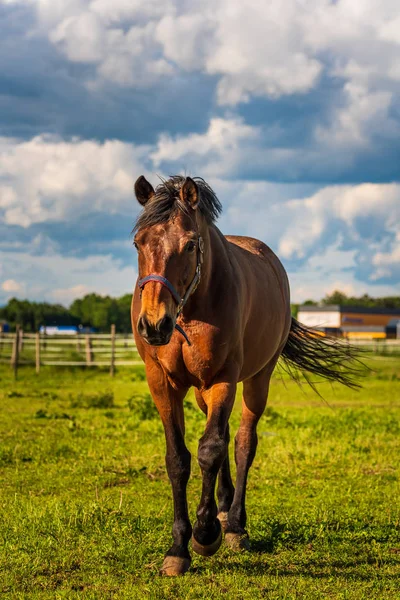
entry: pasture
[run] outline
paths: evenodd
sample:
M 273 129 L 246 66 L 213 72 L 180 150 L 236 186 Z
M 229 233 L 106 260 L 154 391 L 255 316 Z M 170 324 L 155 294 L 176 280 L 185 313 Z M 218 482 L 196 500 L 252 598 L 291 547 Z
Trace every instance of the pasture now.
M 148 391 L 142 367 L 120 368 L 113 379 L 106 370 L 43 368 L 38 377 L 32 367 L 22 367 L 15 383 L 9 366 L 0 366 L 0 592 L 4 598 L 107 598 L 194 599 L 201 598 L 286 599 L 305 598 L 400 599 L 400 356 L 373 357 L 368 361 L 372 369 L 359 392 L 321 382 L 319 386 L 323 401 L 306 386 L 300 387 L 279 373 L 273 378 L 267 410 L 259 425 L 259 447 L 248 483 L 248 527 L 253 550 L 239 555 L 224 547 L 209 560 L 194 554 L 191 570 L 182 578 L 161 578 L 157 572 L 169 543 L 172 520 L 171 491 L 164 464 L 164 433 Z M 192 519 L 200 496 L 201 479 L 196 459 L 197 444 L 204 426 L 204 418 L 190 394 L 186 401 L 187 444 L 192 453 L 192 473 L 188 494 Z M 232 431 L 238 426 L 241 390 L 231 419 Z

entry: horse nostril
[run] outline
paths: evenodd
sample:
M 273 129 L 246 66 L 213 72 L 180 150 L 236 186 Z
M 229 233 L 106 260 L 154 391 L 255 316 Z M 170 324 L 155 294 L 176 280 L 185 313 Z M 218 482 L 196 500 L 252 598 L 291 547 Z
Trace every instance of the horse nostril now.
M 173 332 L 174 326 L 174 322 L 172 318 L 166 315 L 158 321 L 156 325 L 150 323 L 144 315 L 137 320 L 137 332 L 143 337 L 145 341 L 152 345 L 163 345 L 168 343 Z
M 147 322 L 143 316 L 141 317 L 139 317 L 137 324 L 137 329 L 139 334 L 143 336 L 144 335 L 146 334 L 147 328 Z
M 166 336 L 170 335 L 172 333 L 174 326 L 173 320 L 170 316 L 166 315 L 157 323 L 157 329 L 160 333 L 161 335 Z

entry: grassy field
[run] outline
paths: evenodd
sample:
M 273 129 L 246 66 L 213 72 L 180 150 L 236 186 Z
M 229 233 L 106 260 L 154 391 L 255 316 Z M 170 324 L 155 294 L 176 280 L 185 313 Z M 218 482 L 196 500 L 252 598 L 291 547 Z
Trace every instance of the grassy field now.
M 30 367 L 21 369 L 16 383 L 8 366 L 0 369 L 0 594 L 6 598 L 141 598 L 160 599 L 231 598 L 246 599 L 343 598 L 380 600 L 400 598 L 400 357 L 376 357 L 360 393 L 323 383 L 318 387 L 326 400 L 280 376 L 275 378 L 271 387 L 269 407 L 259 426 L 259 447 L 248 485 L 248 527 L 253 545 L 250 553 L 236 554 L 224 547 L 212 558 L 206 559 L 193 555 L 192 570 L 182 578 L 168 579 L 158 575 L 164 552 L 169 547 L 172 518 L 171 493 L 164 465 L 164 439 L 161 424 L 152 404 L 141 368 L 119 370 L 114 380 L 100 370 L 43 370 L 38 377 Z M 190 395 L 186 401 L 187 443 L 194 455 L 205 421 Z M 201 479 L 195 458 L 189 490 L 190 511 L 193 516 L 199 498 Z M 231 419 L 233 427 L 238 426 L 240 401 Z

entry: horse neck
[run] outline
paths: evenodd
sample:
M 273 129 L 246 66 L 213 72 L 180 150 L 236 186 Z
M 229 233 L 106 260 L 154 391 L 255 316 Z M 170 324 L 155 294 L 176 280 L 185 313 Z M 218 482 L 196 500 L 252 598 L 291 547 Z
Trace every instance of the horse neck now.
M 201 269 L 201 279 L 198 287 L 184 309 L 183 315 L 186 320 L 190 320 L 192 315 L 195 313 L 197 319 L 202 312 L 202 308 L 205 312 L 210 304 L 214 304 L 213 299 L 214 295 L 219 293 L 221 286 L 221 280 L 226 279 L 229 264 L 228 253 L 228 244 L 225 238 L 216 226 L 204 223 L 200 229 L 200 233 L 203 238 L 204 244 L 204 252 L 203 263 Z

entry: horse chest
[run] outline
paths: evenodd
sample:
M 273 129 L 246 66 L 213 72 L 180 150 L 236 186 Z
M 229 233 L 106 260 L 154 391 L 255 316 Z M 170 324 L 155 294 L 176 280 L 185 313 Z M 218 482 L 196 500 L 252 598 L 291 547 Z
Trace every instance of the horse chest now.
M 159 349 L 157 358 L 159 363 L 170 381 L 173 385 L 187 387 L 194 386 L 201 389 L 210 385 L 215 375 L 219 372 L 225 361 L 227 356 L 222 352 L 215 352 L 215 345 L 212 339 L 196 339 L 195 335 L 190 336 L 190 332 L 188 332 L 189 338 L 191 342 L 191 346 L 187 346 L 186 342 L 177 344 L 167 350 Z

